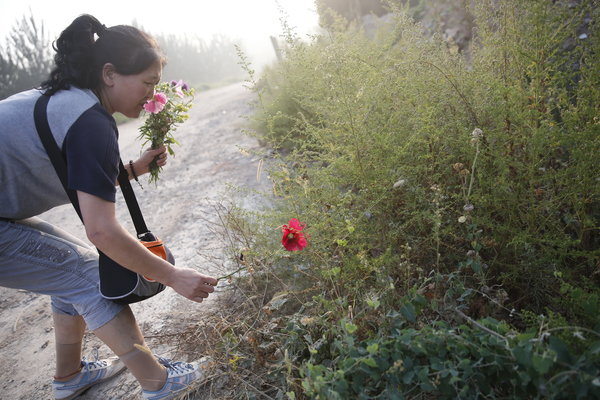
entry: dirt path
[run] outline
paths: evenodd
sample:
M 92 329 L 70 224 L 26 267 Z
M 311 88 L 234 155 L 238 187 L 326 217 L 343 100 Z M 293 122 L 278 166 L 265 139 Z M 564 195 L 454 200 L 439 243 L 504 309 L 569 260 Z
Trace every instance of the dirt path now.
M 176 264 L 194 268 L 214 276 L 222 276 L 228 269 L 223 250 L 224 245 L 214 233 L 210 222 L 215 220 L 214 204 L 218 202 L 229 185 L 250 188 L 258 188 L 267 184 L 265 175 L 257 179 L 258 160 L 244 154 L 239 148 L 258 148 L 258 143 L 241 132 L 252 109 L 253 94 L 239 83 L 229 86 L 197 94 L 190 120 L 181 126 L 175 135 L 182 145 L 175 147 L 176 157 L 171 157 L 158 186 L 148 184 L 146 177 L 142 178 L 143 191 L 134 183 L 134 188 L 149 228 L 168 243 L 176 258 Z M 50 383 L 54 365 L 54 335 L 48 297 L 0 287 L 0 399 L 15 400 L 52 399 Z M 187 301 L 169 289 L 149 301 L 132 305 L 133 309 L 153 351 L 164 356 L 172 356 L 176 351 L 175 344 L 165 338 L 202 318 L 203 310 L 218 306 L 218 293 L 202 304 Z M 89 390 L 81 399 L 141 399 L 139 387 L 127 371 L 117 379 Z M 82 226 L 71 206 L 66 205 L 46 213 L 41 217 L 84 239 Z M 133 121 L 120 127 L 120 146 L 123 160 L 136 159 L 142 146 L 136 138 L 139 121 Z M 111 352 L 95 338 L 93 334 L 89 333 L 85 336 L 84 355 L 92 359 L 96 348 L 102 357 Z M 117 208 L 120 219 L 130 231 L 134 231 L 125 205 L 119 194 Z M 257 201 L 252 195 L 234 196 L 235 202 L 250 208 Z

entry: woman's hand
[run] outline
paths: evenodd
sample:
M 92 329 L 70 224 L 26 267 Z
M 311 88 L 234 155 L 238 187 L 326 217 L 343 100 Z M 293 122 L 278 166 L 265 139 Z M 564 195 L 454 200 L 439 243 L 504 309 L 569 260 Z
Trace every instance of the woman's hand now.
M 197 302 L 201 302 L 208 297 L 210 293 L 214 292 L 214 286 L 216 286 L 218 282 L 215 278 L 204 275 L 192 269 L 186 268 L 177 268 L 168 284 L 168 285 L 172 287 L 176 292 L 190 300 Z
M 157 165 L 161 167 L 165 166 L 167 162 L 167 158 L 168 154 L 166 147 L 163 145 L 156 149 L 146 149 L 139 159 L 134 162 L 134 167 L 136 175 L 139 176 L 149 172 L 150 168 L 149 166 L 152 161 L 157 157 Z

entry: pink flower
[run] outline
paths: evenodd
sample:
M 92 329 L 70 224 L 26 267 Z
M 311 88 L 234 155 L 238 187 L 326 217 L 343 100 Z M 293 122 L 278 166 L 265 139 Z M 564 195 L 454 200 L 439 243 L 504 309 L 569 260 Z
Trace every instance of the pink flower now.
M 170 83 L 172 87 L 173 87 L 175 92 L 178 97 L 183 98 L 184 96 L 184 91 L 185 91 L 189 90 L 189 86 L 181 80 L 177 81 L 173 80 Z
M 282 244 L 286 250 L 290 251 L 294 251 L 303 250 L 307 245 L 307 241 L 302 231 L 306 225 L 302 223 L 295 218 L 292 218 L 287 225 L 283 225 L 282 230 L 283 234 L 282 239 Z
M 148 112 L 155 114 L 161 112 L 164 108 L 164 107 L 167 102 L 167 97 L 164 93 L 158 92 L 154 94 L 153 98 L 144 105 L 144 109 Z

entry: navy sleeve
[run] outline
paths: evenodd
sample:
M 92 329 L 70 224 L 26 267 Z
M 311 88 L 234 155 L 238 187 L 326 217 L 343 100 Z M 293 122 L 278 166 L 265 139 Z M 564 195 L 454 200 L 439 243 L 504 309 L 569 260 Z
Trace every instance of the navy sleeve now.
M 68 131 L 63 144 L 63 154 L 67 162 L 68 188 L 91 194 L 108 201 L 115 202 L 115 195 L 116 191 L 115 184 L 117 178 L 119 161 L 120 157 L 118 143 L 118 133 L 114 119 L 97 104 L 82 114 L 76 122 L 72 125 Z

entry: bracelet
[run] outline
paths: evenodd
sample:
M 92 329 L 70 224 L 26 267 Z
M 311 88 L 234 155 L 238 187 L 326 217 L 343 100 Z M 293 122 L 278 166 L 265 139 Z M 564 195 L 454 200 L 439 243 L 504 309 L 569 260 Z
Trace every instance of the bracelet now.
M 143 190 L 143 187 L 139 181 L 134 169 L 133 165 L 133 161 L 131 160 L 130 159 L 129 164 L 131 173 L 136 182 L 137 182 L 140 186 Z

